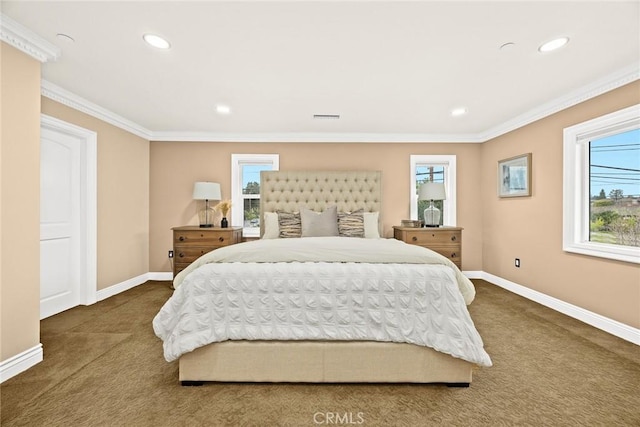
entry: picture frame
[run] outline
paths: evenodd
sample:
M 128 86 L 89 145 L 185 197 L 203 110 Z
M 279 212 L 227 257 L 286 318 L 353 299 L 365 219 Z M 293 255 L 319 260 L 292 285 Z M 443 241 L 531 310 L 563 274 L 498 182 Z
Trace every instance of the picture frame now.
M 500 198 L 519 197 L 524 197 L 531 196 L 532 168 L 532 152 L 520 155 L 498 161 L 498 195 Z

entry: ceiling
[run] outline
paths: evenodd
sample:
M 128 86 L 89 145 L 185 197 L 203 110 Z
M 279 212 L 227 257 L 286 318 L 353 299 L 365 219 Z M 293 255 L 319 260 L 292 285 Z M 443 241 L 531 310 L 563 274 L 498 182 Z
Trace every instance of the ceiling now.
M 494 136 L 585 98 L 585 92 L 621 79 L 637 78 L 640 61 L 640 2 L 580 1 L 473 1 L 281 1 L 112 2 L 108 1 L 1 1 L 1 12 L 60 49 L 59 59 L 42 64 L 43 80 L 138 126 L 155 139 L 174 139 L 299 140 L 478 141 Z M 567 46 L 550 53 L 538 53 L 538 46 L 561 35 L 571 38 Z M 146 33 L 160 34 L 172 44 L 166 52 L 147 45 L 141 37 Z M 449 112 L 458 106 L 468 109 L 465 115 L 453 118 Z M 340 119 L 314 119 L 313 114 L 337 114 Z M 229 106 L 231 114 L 216 113 L 218 104 Z M 59 38 L 59 33 L 73 37 L 74 43 Z

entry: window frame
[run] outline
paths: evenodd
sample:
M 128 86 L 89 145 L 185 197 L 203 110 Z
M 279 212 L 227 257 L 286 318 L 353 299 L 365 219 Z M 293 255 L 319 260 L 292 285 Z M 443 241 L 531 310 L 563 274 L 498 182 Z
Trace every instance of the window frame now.
M 272 170 L 279 170 L 279 154 L 232 154 L 231 159 L 231 195 L 232 205 L 241 208 L 231 210 L 231 224 L 242 224 L 243 228 L 243 237 L 260 237 L 260 229 L 252 227 L 248 228 L 244 226 L 244 198 L 260 199 L 260 195 L 250 195 L 253 197 L 245 197 L 242 192 L 243 188 L 242 166 L 250 164 L 272 164 Z
M 627 262 L 640 263 L 640 248 L 620 245 L 594 242 L 589 240 L 590 224 L 590 201 L 591 197 L 589 185 L 590 171 L 589 141 L 634 129 L 638 129 L 640 125 L 640 103 L 566 128 L 563 133 L 563 251 Z
M 439 166 L 445 166 L 444 180 L 445 184 L 446 198 L 443 202 L 443 208 L 444 212 L 442 218 L 443 226 L 456 226 L 457 222 L 457 214 L 456 175 L 457 177 L 456 164 L 456 155 L 410 155 L 410 218 L 414 220 L 421 219 L 418 212 L 418 197 L 416 185 L 417 185 L 416 173 L 418 165 Z

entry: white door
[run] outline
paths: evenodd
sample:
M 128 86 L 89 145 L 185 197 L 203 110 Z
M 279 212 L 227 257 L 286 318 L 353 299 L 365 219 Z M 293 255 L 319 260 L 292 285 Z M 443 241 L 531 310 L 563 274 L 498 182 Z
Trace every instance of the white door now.
M 40 235 L 40 281 L 41 319 L 78 305 L 80 301 L 80 204 L 80 146 L 77 139 L 50 129 L 42 129 L 41 134 Z
M 96 185 L 95 181 L 96 145 L 96 134 L 50 117 L 43 115 L 41 128 L 40 203 L 40 318 L 42 319 L 81 304 L 90 304 L 95 302 L 96 288 L 95 234 L 96 218 Z

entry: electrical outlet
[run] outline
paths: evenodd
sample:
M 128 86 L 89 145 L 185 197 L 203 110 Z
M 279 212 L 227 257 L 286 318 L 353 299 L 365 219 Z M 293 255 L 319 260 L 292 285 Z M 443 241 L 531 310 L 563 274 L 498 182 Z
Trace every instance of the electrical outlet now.
M 168 258 L 173 258 L 174 256 L 174 252 L 173 250 L 169 250 L 168 253 Z
M 520 268 L 520 260 L 519 258 L 515 258 L 515 262 L 514 263 L 516 268 Z

